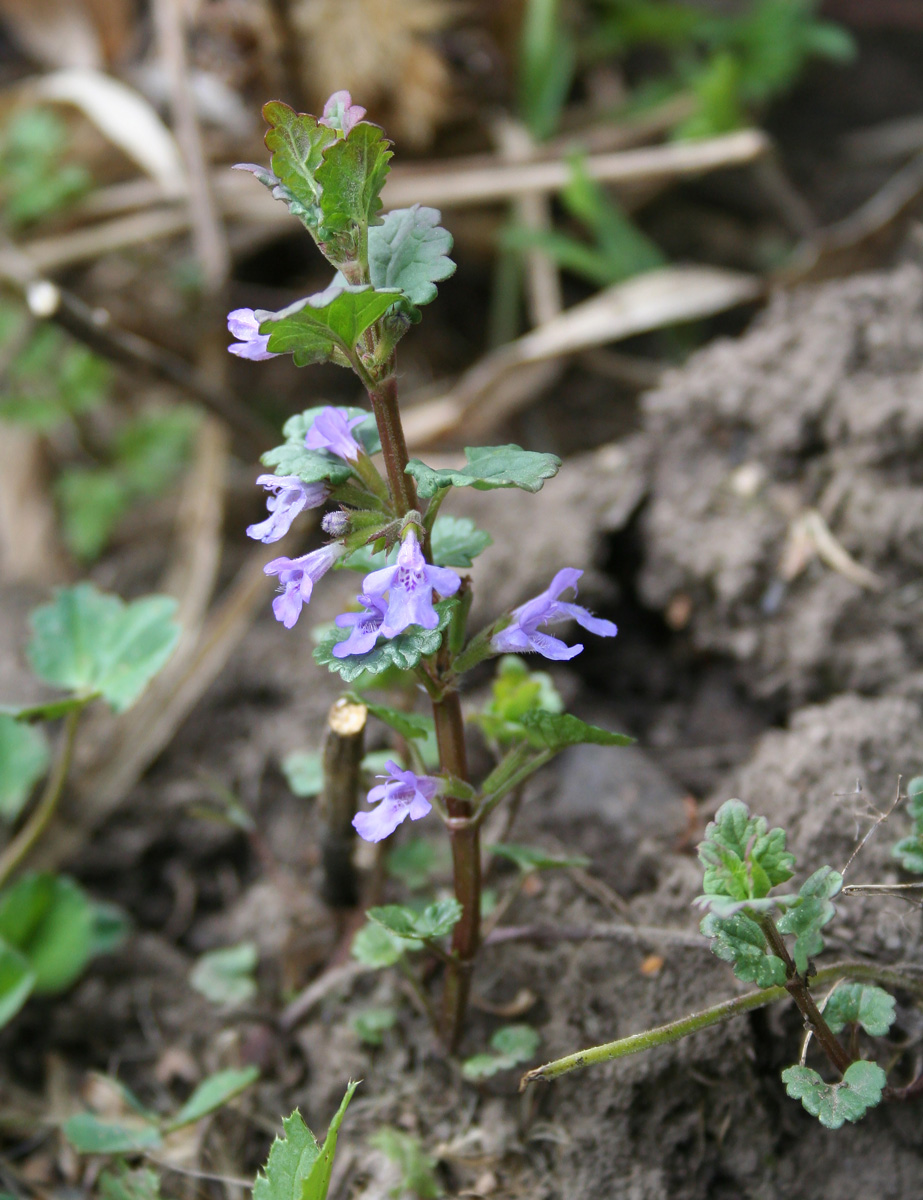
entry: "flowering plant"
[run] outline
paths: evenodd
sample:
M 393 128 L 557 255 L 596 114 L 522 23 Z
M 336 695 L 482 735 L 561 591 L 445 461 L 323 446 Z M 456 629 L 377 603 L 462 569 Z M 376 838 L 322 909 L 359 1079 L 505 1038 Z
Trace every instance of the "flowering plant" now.
M 491 541 L 470 522 L 441 515 L 442 505 L 454 488 L 538 490 L 559 471 L 560 459 L 511 445 L 466 448 L 462 469 L 435 469 L 408 455 L 397 398 L 396 346 L 456 267 L 448 255 L 453 240 L 434 209 L 417 206 L 382 214 L 381 193 L 393 154 L 383 133 L 345 91 L 332 96 L 318 119 L 276 101 L 263 107 L 272 168 L 241 163 L 301 221 L 337 274 L 326 289 L 275 312 L 237 308 L 228 318 L 233 354 L 255 362 L 290 353 L 296 366 L 330 361 L 353 370 L 368 395 L 371 408 L 317 407 L 291 417 L 283 428 L 284 442 L 261 458 L 270 471 L 256 480 L 268 492 L 266 520 L 248 527 L 248 535 L 270 545 L 283 536 L 305 508 L 333 505 L 320 524 L 330 540 L 300 558 L 275 557 L 264 570 L 279 580 L 274 616 L 291 630 L 321 577 L 334 566 L 358 569 L 364 576 L 354 610 L 340 615 L 314 651 L 316 660 L 352 684 L 397 669 L 429 695 L 431 720 L 374 704 L 372 711 L 402 735 L 411 761 L 403 767 L 391 758 L 368 798 L 373 810 L 355 813 L 352 825 L 360 837 L 375 843 L 387 837 L 406 819 L 420 820 L 435 809 L 445 822 L 452 844 L 455 902 L 432 906 L 418 919 L 394 906 L 372 911 L 394 936 L 424 946 L 451 932 L 451 949 L 439 952 L 446 969 L 440 1029 L 450 1048 L 459 1040 L 480 933 L 481 881 L 480 831 L 486 816 L 556 753 L 579 742 L 621 745 L 631 740 L 561 712 L 540 686 L 504 706 L 502 689 L 492 702 L 498 763 L 483 781 L 470 778 L 459 688 L 463 675 L 490 657 L 531 651 L 553 660 L 570 659 L 583 649 L 549 633 L 549 629 L 574 620 L 594 636 L 615 637 L 617 626 L 561 596 L 576 592 L 580 569 L 561 570 L 542 594 L 471 635 L 466 626 L 472 598 L 470 578 L 461 573 Z M 418 745 L 431 732 L 438 747 L 438 772 L 426 775 Z

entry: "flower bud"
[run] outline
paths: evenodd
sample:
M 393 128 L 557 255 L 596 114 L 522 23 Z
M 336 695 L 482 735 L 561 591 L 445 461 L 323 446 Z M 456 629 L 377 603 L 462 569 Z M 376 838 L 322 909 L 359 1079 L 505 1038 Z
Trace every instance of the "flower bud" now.
M 348 515 L 344 510 L 339 510 L 334 512 L 330 512 L 324 515 L 321 522 L 321 526 L 324 532 L 333 537 L 339 538 L 348 533 L 350 526 L 350 520 Z

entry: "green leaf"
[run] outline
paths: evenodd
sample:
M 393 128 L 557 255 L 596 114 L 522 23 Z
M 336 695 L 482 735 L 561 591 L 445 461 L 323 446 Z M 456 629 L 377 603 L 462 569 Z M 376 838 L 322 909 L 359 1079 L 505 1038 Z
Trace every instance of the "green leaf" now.
M 268 350 L 275 353 L 292 353 L 296 367 L 320 362 L 337 361 L 344 365 L 338 355 L 349 361 L 355 359 L 357 345 L 365 331 L 378 320 L 397 302 L 402 301 L 401 293 L 396 291 L 377 291 L 366 285 L 333 285 L 322 292 L 302 299 L 277 312 L 258 310 L 255 314 L 261 334 L 269 334 Z
M 18 722 L 13 716 L 0 713 L 0 821 L 14 822 L 30 796 L 33 787 L 47 770 L 49 759 L 48 747 L 43 731 Z
M 515 487 L 534 493 L 541 489 L 545 480 L 556 475 L 562 462 L 556 455 L 527 451 L 514 444 L 507 444 L 500 447 L 465 447 L 466 466 L 459 470 L 430 468 L 418 459 L 411 459 L 405 470 L 415 479 L 420 497 L 427 500 L 443 488 L 449 486 L 462 487 L 471 486 L 478 490 Z
M 357 932 L 352 942 L 351 953 L 356 960 L 373 969 L 380 969 L 392 966 L 402 958 L 406 951 L 420 949 L 421 943 L 412 942 L 396 935 L 382 925 L 370 921 Z
M 500 843 L 487 847 L 490 853 L 510 860 L 524 873 L 557 868 L 587 868 L 591 860 L 583 855 L 555 856 L 539 848 L 520 844 Z
M 436 844 L 426 839 L 417 837 L 399 843 L 388 851 L 385 862 L 388 875 L 401 882 L 412 892 L 428 886 L 436 876 L 449 868 L 450 860 L 447 846 L 442 842 Z
M 430 737 L 434 732 L 434 722 L 432 717 L 426 715 L 409 712 L 378 704 L 366 699 L 361 700 L 371 714 L 394 730 L 402 737 L 409 740 Z
M 384 1007 L 366 1009 L 354 1015 L 350 1022 L 351 1026 L 363 1043 L 370 1046 L 381 1046 L 384 1041 L 384 1034 L 395 1026 L 397 1019 L 397 1012 L 394 1008 Z
M 315 1137 L 306 1125 L 297 1109 L 282 1121 L 284 1135 L 274 1140 L 266 1165 L 256 1179 L 253 1190 L 253 1200 L 325 1200 L 329 1186 L 329 1181 L 339 1128 L 347 1107 L 358 1084 L 351 1081 L 340 1107 L 331 1123 L 323 1148 L 319 1147 Z
M 354 427 L 352 431 L 354 436 L 370 456 L 380 451 L 381 445 L 375 418 L 366 408 L 344 405 L 335 406 L 346 413 L 347 419 L 351 420 L 357 417 L 364 417 L 363 421 Z M 288 418 L 283 425 L 282 433 L 288 444 L 303 446 L 305 438 L 319 414 L 332 406 L 323 405 L 309 408 Z M 329 452 L 321 452 L 338 463 L 342 463 L 341 459 Z
M 282 761 L 282 769 L 291 790 L 296 796 L 311 797 L 319 795 L 323 791 L 324 779 L 322 754 L 318 751 L 298 751 L 290 754 Z
M 817 871 L 805 882 L 791 908 L 777 920 L 777 927 L 781 933 L 796 934 L 796 939 L 792 954 L 798 971 L 803 974 L 808 970 L 809 960 L 824 949 L 824 941 L 821 931 L 832 919 L 836 910 L 831 898 L 839 893 L 842 886 L 842 876 L 826 865 Z
M 173 618 L 178 603 L 170 596 L 150 596 L 125 603 L 119 597 L 101 592 L 89 583 L 83 583 L 57 591 L 54 601 L 32 613 L 33 636 L 26 650 L 31 666 L 44 681 L 87 696 L 99 692 L 117 713 L 129 708 L 172 653 L 181 631 Z
M 397 1198 L 412 1197 L 416 1200 L 439 1200 L 445 1194 L 436 1175 L 436 1160 L 425 1152 L 418 1138 L 394 1127 L 384 1126 L 373 1133 L 369 1139 L 369 1144 L 386 1155 L 399 1168 L 400 1180 L 397 1188 L 391 1190 L 390 1195 Z
M 332 144 L 325 150 L 322 164 L 318 167 L 315 177 L 322 190 L 320 198 L 321 223 L 325 232 L 349 232 L 355 227 L 363 228 L 377 223 L 377 215 L 381 207 L 380 194 L 386 179 L 392 154 L 388 147 L 392 144 L 385 138 L 381 128 L 363 120 L 352 127 L 348 135 Z
M 67 1139 L 79 1153 L 104 1155 L 142 1153 L 161 1148 L 163 1141 L 160 1132 L 154 1124 L 141 1120 L 134 1122 L 103 1120 L 88 1112 L 74 1115 L 65 1121 L 62 1128 Z
M 839 1129 L 846 1121 L 856 1122 L 871 1108 L 879 1104 L 887 1079 L 884 1070 L 873 1062 L 858 1061 L 851 1064 L 844 1074 L 842 1081 L 836 1084 L 827 1084 L 815 1070 L 801 1066 L 794 1066 L 782 1071 L 782 1078 L 790 1098 L 801 1100 L 804 1108 L 828 1129 Z
M 91 903 L 92 913 L 91 944 L 90 949 L 91 957 L 111 953 L 121 947 L 127 939 L 132 929 L 132 923 L 125 911 L 116 904 L 96 901 Z
M 786 980 L 785 965 L 781 959 L 769 953 L 765 937 L 758 923 L 745 913 L 740 912 L 728 917 L 719 917 L 713 913 L 708 914 L 701 922 L 700 928 L 703 935 L 711 940 L 710 950 L 721 960 L 732 964 L 736 976 L 744 982 L 754 982 L 761 988 L 783 985 Z
M 482 1079 L 525 1062 L 535 1055 L 541 1040 L 540 1035 L 532 1026 L 523 1023 L 500 1027 L 490 1039 L 491 1052 L 478 1054 L 466 1060 L 462 1065 L 462 1074 L 469 1080 Z
M 263 116 L 270 128 L 265 137 L 265 144 L 272 154 L 271 163 L 273 172 L 293 197 L 309 210 L 317 203 L 319 190 L 315 177 L 322 160 L 324 150 L 337 139 L 336 131 L 322 125 L 311 115 L 298 113 L 282 102 L 272 101 L 263 106 Z
M 106 467 L 100 468 L 72 467 L 63 470 L 55 483 L 54 491 L 61 517 L 64 539 L 69 550 L 84 563 L 96 559 L 107 545 L 118 523 L 132 505 L 130 487 L 118 472 Z
M 252 942 L 243 942 L 236 945 L 207 952 L 198 959 L 189 976 L 191 986 L 213 1003 L 226 1007 L 234 1007 L 242 1005 L 253 999 L 257 992 L 257 984 L 253 974 L 257 966 L 259 957 L 257 945 Z
M 593 744 L 613 746 L 633 745 L 635 739 L 623 734 L 612 732 L 586 723 L 571 714 L 533 710 L 522 714 L 519 720 L 534 743 L 556 751 L 578 744 Z
M 367 917 L 385 928 L 396 936 L 406 940 L 435 940 L 448 935 L 461 918 L 462 908 L 458 901 L 453 897 L 431 903 L 421 913 L 402 905 L 390 905 L 372 908 L 367 911 Z
M 352 1096 L 360 1081 L 350 1081 L 340 1106 L 331 1123 L 323 1146 L 302 1189 L 302 1200 L 326 1200 L 337 1142 L 339 1129 Z
M 34 975 L 34 990 L 39 993 L 60 991 L 68 988 L 82 972 L 91 956 L 93 945 L 94 913 L 92 905 L 85 892 L 70 878 L 49 873 L 28 873 L 0 894 L 0 939 L 25 956 Z
M 907 786 L 908 808 L 913 820 L 913 834 L 897 842 L 892 849 L 892 855 L 900 860 L 902 868 L 910 872 L 923 874 L 923 775 L 911 779 Z
M 785 850 L 785 832 L 778 827 L 770 831 L 764 817 L 751 817 L 747 805 L 736 799 L 724 803 L 706 829 L 705 838 L 698 848 L 698 856 L 705 867 L 703 885 L 706 896 L 723 896 L 735 901 L 765 898 L 772 887 L 792 877 L 795 857 Z
M 424 657 L 436 652 L 441 644 L 443 631 L 449 623 L 456 601 L 446 599 L 435 606 L 440 618 L 439 625 L 433 630 L 426 630 L 419 626 L 412 626 L 396 637 L 381 641 L 365 655 L 353 655 L 340 659 L 333 656 L 332 650 L 335 645 L 350 635 L 348 630 L 334 628 L 323 635 L 313 653 L 316 661 L 339 674 L 346 683 L 350 683 L 365 674 L 378 675 L 392 667 L 405 671 L 411 670 Z
M 432 560 L 436 566 L 461 567 L 472 567 L 474 559 L 490 545 L 493 539 L 488 533 L 477 528 L 469 518 L 456 518 L 449 516 L 437 516 L 431 533 L 432 549 Z
M 129 1169 L 123 1162 L 114 1168 L 103 1171 L 99 1178 L 99 1194 L 102 1200 L 161 1200 L 160 1179 L 156 1172 L 148 1168 Z
M 68 713 L 86 707 L 87 697 L 66 697 L 66 698 L 47 701 L 21 707 L 0 705 L 0 714 L 11 717 L 20 722 L 29 722 L 37 720 L 51 721 L 67 715 Z
M 439 226 L 440 214 L 436 209 L 415 205 L 410 208 L 394 210 L 385 215 L 383 222 L 369 229 L 368 248 L 371 283 L 377 288 L 398 288 L 417 306 L 430 303 L 437 295 L 436 283 L 450 277 L 455 271 L 456 265 L 448 256 L 453 244 L 452 234 Z
M 165 1125 L 165 1130 L 170 1131 L 192 1124 L 222 1107 L 249 1087 L 259 1078 L 259 1068 L 254 1065 L 240 1069 L 228 1069 L 215 1073 L 201 1082 L 178 1112 Z
M 881 1037 L 886 1035 L 894 1021 L 896 1003 L 894 997 L 880 987 L 854 982 L 840 984 L 831 994 L 823 1011 L 824 1017 L 832 1032 L 838 1033 L 848 1024 L 859 1024 L 869 1036 Z
M 289 418 L 283 426 L 284 444 L 265 452 L 260 461 L 280 475 L 296 475 L 305 483 L 327 480 L 335 487 L 348 481 L 353 475 L 352 466 L 330 452 L 309 450 L 305 446 L 305 437 L 317 416 L 327 405 L 308 409 Z M 349 419 L 364 415 L 366 420 L 354 429 L 354 433 L 369 455 L 376 453 L 380 448 L 374 417 L 362 408 L 343 406 Z
M 527 737 L 521 721 L 522 715 L 535 710 L 544 710 L 551 713 L 562 713 L 563 702 L 549 674 L 541 671 L 531 671 L 519 655 L 506 655 L 499 659 L 497 671 L 493 681 L 491 698 L 483 710 L 472 718 L 483 728 L 488 737 L 503 743 Z
M 33 990 L 35 983 L 35 976 L 26 957 L 17 950 L 0 939 L 0 1028 L 7 1024 L 21 1008 Z

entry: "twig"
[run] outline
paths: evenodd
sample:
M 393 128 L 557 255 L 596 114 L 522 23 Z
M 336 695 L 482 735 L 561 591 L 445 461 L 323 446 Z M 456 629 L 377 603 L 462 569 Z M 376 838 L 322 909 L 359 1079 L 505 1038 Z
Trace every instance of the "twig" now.
M 368 709 L 362 704 L 342 697 L 333 704 L 328 714 L 322 749 L 324 782 L 320 808 L 324 828 L 321 847 L 323 870 L 322 894 L 325 901 L 334 908 L 353 908 L 358 902 L 358 881 L 352 857 L 356 839 L 352 824 L 356 811 Z
M 887 821 L 893 813 L 901 800 L 901 792 L 900 788 L 901 776 L 898 777 L 895 797 L 888 809 L 883 812 L 875 810 L 877 815 L 872 824 L 857 844 L 840 873 L 845 878 L 846 873 L 856 858 L 879 827 Z

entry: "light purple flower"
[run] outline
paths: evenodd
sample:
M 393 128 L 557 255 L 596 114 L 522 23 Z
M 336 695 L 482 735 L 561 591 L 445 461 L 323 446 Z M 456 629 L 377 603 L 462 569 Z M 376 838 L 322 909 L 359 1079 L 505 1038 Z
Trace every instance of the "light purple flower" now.
M 246 530 L 248 536 L 265 544 L 275 543 L 288 532 L 295 517 L 306 508 L 313 508 L 323 504 L 329 494 L 329 488 L 322 482 L 306 484 L 297 476 L 278 477 L 271 474 L 259 476 L 256 482 L 270 492 L 266 502 L 270 516 L 260 523 L 251 525 Z
M 383 784 L 373 787 L 368 794 L 368 802 L 379 806 L 370 812 L 357 813 L 352 823 L 360 837 L 369 842 L 379 842 L 389 835 L 409 816 L 411 820 L 418 820 L 426 816 L 432 809 L 431 802 L 439 788 L 439 780 L 428 776 L 418 776 L 411 771 L 402 771 L 393 760 L 388 760 L 385 765 L 389 774 L 375 777 L 386 780 Z
M 362 120 L 366 114 L 366 109 L 358 105 L 353 105 L 350 91 L 342 90 L 332 94 L 325 104 L 322 117 L 318 123 L 341 132 L 344 136 L 348 135 L 353 126 Z
M 279 576 L 280 592 L 273 601 L 273 611 L 276 619 L 289 629 L 295 626 L 304 604 L 310 601 L 314 585 L 332 566 L 339 557 L 346 552 L 344 547 L 335 542 L 296 559 L 280 557 L 269 562 L 264 568 L 264 574 Z
M 259 334 L 259 324 L 253 309 L 241 308 L 228 313 L 227 323 L 230 334 L 240 340 L 227 348 L 231 353 L 239 357 L 254 361 L 264 361 L 280 355 L 267 350 L 270 335 Z
M 338 658 L 367 653 L 374 646 L 382 626 L 388 604 L 381 598 L 360 594 L 358 599 L 366 611 L 341 614 L 335 618 L 335 624 L 341 628 L 353 627 L 349 637 L 334 645 L 332 651 L 333 656 Z
M 367 414 L 363 413 L 350 419 L 345 408 L 326 407 L 320 411 L 305 436 L 305 448 L 312 450 L 327 450 L 346 461 L 355 462 L 363 448 L 352 435 L 352 429 L 365 420 Z
M 578 569 L 566 568 L 557 573 L 546 591 L 514 610 L 512 623 L 491 637 L 491 645 L 494 650 L 505 653 L 535 651 L 552 660 L 568 660 L 582 651 L 583 644 L 570 647 L 560 639 L 541 631 L 539 627 L 557 624 L 572 619 L 582 627 L 599 636 L 612 637 L 617 634 L 617 627 L 610 621 L 595 617 L 584 608 L 573 603 L 563 602 L 557 599 L 563 591 L 573 587 L 576 596 L 577 582 L 584 572 Z
M 411 535 L 401 545 L 396 564 L 370 573 L 364 580 L 363 593 L 370 597 L 381 599 L 388 592 L 388 607 L 379 632 L 385 637 L 394 637 L 411 625 L 419 625 L 429 630 L 438 626 L 439 616 L 433 606 L 433 590 L 444 596 L 452 596 L 458 589 L 462 580 L 454 570 L 427 564 L 417 539 Z

